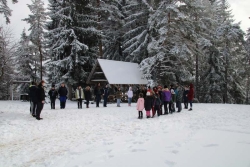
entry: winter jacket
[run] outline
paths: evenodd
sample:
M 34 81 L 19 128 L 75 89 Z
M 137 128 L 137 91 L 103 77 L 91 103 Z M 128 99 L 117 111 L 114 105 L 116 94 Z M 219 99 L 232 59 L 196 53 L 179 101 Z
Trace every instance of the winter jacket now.
M 42 85 L 39 85 L 36 92 L 38 102 L 46 101 L 45 100 L 45 93 L 44 89 Z
M 162 94 L 162 101 L 165 102 L 163 101 L 170 102 L 171 98 L 171 94 L 169 90 L 167 89 L 163 89 Z
M 139 98 L 137 101 L 137 110 L 139 111 L 143 111 L 144 107 L 144 98 Z
M 162 91 L 158 91 L 158 94 L 161 101 L 162 101 Z
M 58 91 L 58 94 L 61 96 L 67 96 L 68 92 L 67 88 L 64 86 L 65 87 L 60 87 Z
M 194 99 L 194 88 L 193 84 L 190 84 L 190 89 L 188 93 L 188 100 L 191 101 Z
M 131 87 L 130 86 L 128 93 L 127 91 L 128 98 L 132 98 L 133 96 L 133 92 Z
M 171 95 L 171 100 L 169 101 L 173 102 L 176 102 L 176 96 L 174 88 L 172 88 L 170 89 Z
M 90 90 L 86 90 L 86 88 L 84 92 L 85 100 L 91 100 L 91 94 Z
M 146 111 L 150 111 L 152 109 L 153 105 L 153 103 L 152 96 L 146 96 L 145 100 L 144 105 Z
M 182 102 L 183 96 L 183 89 L 180 87 L 179 86 L 176 90 L 177 94 L 176 95 L 176 102 Z
M 154 100 L 154 104 L 152 105 L 156 106 L 160 106 L 161 105 L 161 101 L 159 97 L 155 96 Z
M 100 86 L 96 86 L 94 92 L 95 96 L 101 96 L 102 92 L 101 91 Z
M 105 88 L 104 87 L 103 92 L 104 97 L 108 97 L 109 95 L 109 88 Z
M 39 101 L 38 100 L 36 93 L 37 93 L 37 89 L 38 89 L 35 85 L 31 85 L 29 88 L 29 91 L 30 101 L 35 102 L 35 103 Z
M 48 93 L 48 94 L 50 97 L 50 99 L 56 99 L 58 94 L 56 90 L 55 89 L 51 89 Z
M 116 99 L 121 99 L 122 97 L 122 91 L 120 90 L 119 92 L 119 89 L 116 93 Z
M 188 100 L 188 96 L 189 90 L 185 90 L 183 93 L 183 98 L 184 102 L 187 102 Z
M 80 89 L 76 89 L 75 94 L 76 99 L 85 99 L 84 92 L 83 94 L 83 89 L 82 88 Z

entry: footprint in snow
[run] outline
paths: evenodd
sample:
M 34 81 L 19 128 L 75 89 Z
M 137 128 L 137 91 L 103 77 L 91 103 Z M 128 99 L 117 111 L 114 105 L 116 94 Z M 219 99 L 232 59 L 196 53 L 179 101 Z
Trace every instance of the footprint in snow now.
M 174 154 L 178 154 L 180 152 L 177 150 L 172 150 L 173 155 Z
M 134 149 L 130 151 L 133 152 L 144 152 L 148 150 L 143 149 Z
M 207 145 L 203 146 L 205 147 L 218 147 L 220 145 L 216 144 L 209 144 Z
M 176 163 L 172 161 L 165 160 L 165 165 L 166 163 L 169 167 L 173 167 Z

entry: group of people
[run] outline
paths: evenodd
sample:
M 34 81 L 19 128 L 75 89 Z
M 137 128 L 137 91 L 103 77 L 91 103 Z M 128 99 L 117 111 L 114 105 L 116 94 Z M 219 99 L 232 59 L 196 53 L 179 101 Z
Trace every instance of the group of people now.
M 40 115 L 45 103 L 45 96 L 46 98 L 45 91 L 45 81 L 42 80 L 38 85 L 34 82 L 31 82 L 31 84 L 29 88 L 30 104 L 30 114 L 38 120 L 44 119 L 40 117 Z M 64 83 L 62 83 L 60 89 L 59 87 L 58 92 L 55 88 L 55 85 L 52 85 L 52 87 L 48 94 L 50 98 L 51 104 L 51 109 L 55 109 L 55 102 L 59 95 L 60 104 L 60 108 L 63 109 L 65 108 L 66 104 L 67 97 L 68 91 Z
M 144 90 L 139 91 L 139 97 L 137 101 L 138 119 L 142 119 L 143 117 L 143 112 L 142 112 L 145 108 L 146 112 L 146 117 L 150 119 L 151 115 L 150 111 L 152 110 L 152 118 L 154 117 L 157 112 L 157 116 L 171 114 L 176 111 L 175 106 L 176 103 L 177 112 L 181 112 L 182 108 L 181 104 L 183 100 L 184 104 L 184 108 L 188 110 L 188 103 L 190 103 L 190 107 L 189 111 L 193 110 L 192 109 L 192 104 L 194 97 L 194 89 L 193 84 L 190 84 L 190 86 L 185 86 L 184 90 L 182 87 L 178 85 L 175 88 L 172 84 L 169 88 L 165 85 L 163 89 L 161 86 L 155 87 L 154 86 L 153 91 L 149 86 L 146 91 Z

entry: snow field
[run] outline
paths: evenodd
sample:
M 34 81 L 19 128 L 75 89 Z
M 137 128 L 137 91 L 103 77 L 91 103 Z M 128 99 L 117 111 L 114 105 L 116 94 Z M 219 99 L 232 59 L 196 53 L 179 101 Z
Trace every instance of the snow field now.
M 22 102 L 0 101 L 0 167 L 19 166 L 33 166 L 92 167 L 115 167 L 119 166 L 126 167 L 152 166 L 177 167 L 187 166 L 198 167 L 202 166 L 205 167 L 250 167 L 250 106 L 240 105 L 208 104 L 194 104 L 194 110 L 190 111 L 184 110 L 180 113 L 175 113 L 171 115 L 156 117 L 152 119 L 146 119 L 144 110 L 144 118 L 141 120 L 137 119 L 138 115 L 134 104 L 129 108 L 126 103 L 122 103 L 120 108 L 116 107 L 116 104 L 109 104 L 105 109 L 100 103 L 100 108 L 96 108 L 95 104 L 91 104 L 89 109 L 77 109 L 76 102 L 67 101 L 66 110 L 60 110 L 58 100 L 56 103 L 56 110 L 50 110 L 50 105 L 46 104 L 42 112 L 41 116 L 44 120 L 38 121 L 29 115 L 29 102 Z

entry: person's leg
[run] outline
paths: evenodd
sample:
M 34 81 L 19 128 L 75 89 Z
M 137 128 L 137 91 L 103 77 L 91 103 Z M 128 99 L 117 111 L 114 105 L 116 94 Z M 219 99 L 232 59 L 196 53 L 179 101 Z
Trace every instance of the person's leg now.
M 98 95 L 97 97 L 96 95 L 96 107 L 99 107 L 99 100 L 100 100 Z
M 80 100 L 80 107 L 82 110 L 82 104 L 83 100 L 81 98 Z
M 192 100 L 190 100 L 190 110 L 192 110 Z
M 141 120 L 143 117 L 143 112 L 141 111 L 140 110 L 141 114 Z
M 36 119 L 40 119 L 40 115 L 43 108 L 43 106 L 44 104 L 40 102 L 38 102 L 37 106 Z
M 37 102 L 33 102 L 32 115 L 33 116 L 35 117 L 36 115 L 37 106 Z
M 141 116 L 140 115 L 140 111 L 138 111 L 138 118 L 139 120 Z
M 104 97 L 104 102 L 103 106 L 106 107 L 107 103 L 107 99 L 108 98 Z
M 87 99 L 86 102 L 86 108 L 89 108 L 89 99 Z
M 80 107 L 80 99 L 77 99 L 77 104 L 79 110 Z
M 31 100 L 30 102 L 30 113 L 32 116 L 34 105 L 34 104 Z

